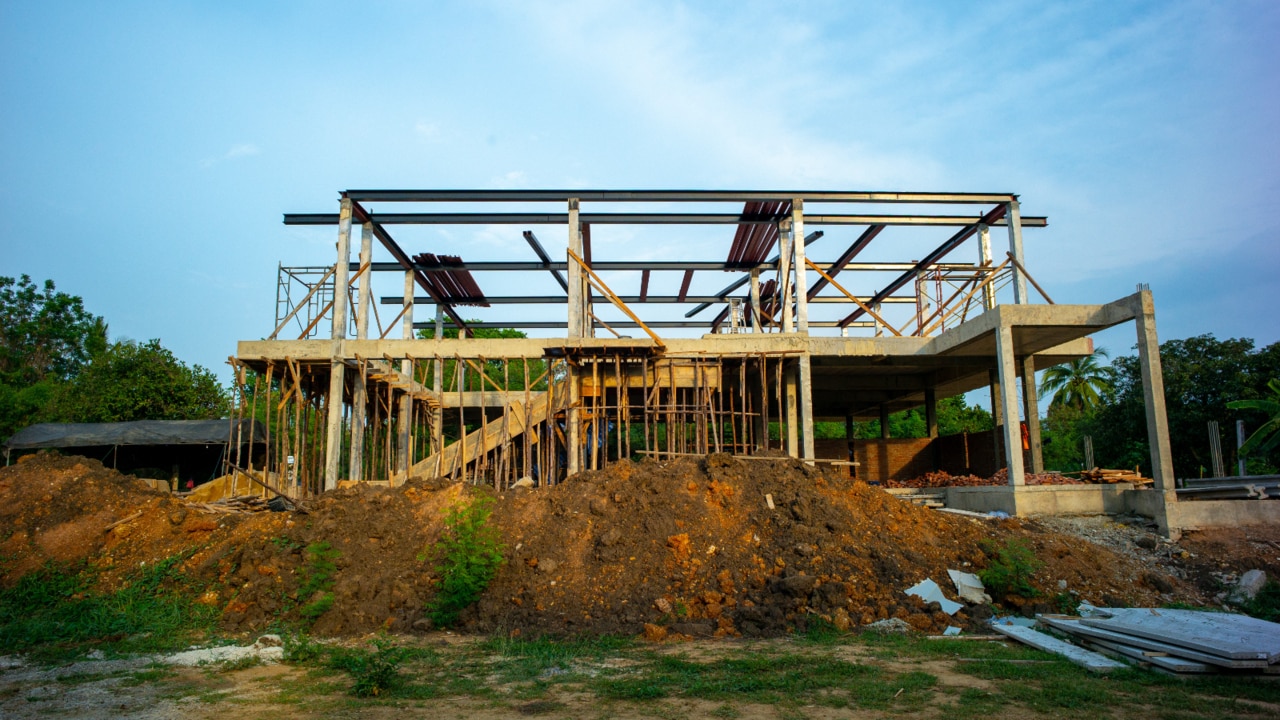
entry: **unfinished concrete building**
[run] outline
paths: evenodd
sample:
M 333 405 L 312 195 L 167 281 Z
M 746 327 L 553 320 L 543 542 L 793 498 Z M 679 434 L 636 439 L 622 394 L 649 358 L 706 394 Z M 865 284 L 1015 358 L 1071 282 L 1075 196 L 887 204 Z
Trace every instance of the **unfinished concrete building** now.
M 266 458 L 232 458 L 236 466 L 283 495 L 306 496 L 352 481 L 399 483 L 414 477 L 450 477 L 504 488 L 524 479 L 543 485 L 626 458 L 659 458 L 722 452 L 745 458 L 789 457 L 837 465 L 869 482 L 930 469 L 989 473 L 1006 466 L 1008 487 L 953 489 L 947 504 L 974 510 L 1098 512 L 1135 508 L 1176 533 L 1174 490 L 1152 298 L 1148 289 L 1101 305 L 1056 305 L 1027 270 L 1022 233 L 1047 226 L 1045 217 L 1023 216 L 1017 195 L 1001 193 L 524 190 L 353 190 L 342 193 L 337 213 L 285 215 L 285 224 L 336 227 L 337 259 L 332 266 L 281 268 L 276 327 L 266 340 L 240 342 L 236 359 L 240 413 L 270 420 Z M 1026 487 L 1025 473 L 1042 471 L 1035 371 L 1092 353 L 1091 333 L 1134 321 L 1146 400 L 1153 491 L 1121 486 Z M 981 437 L 937 438 L 936 407 L 939 399 L 989 387 L 997 430 Z M 469 260 L 470 234 L 493 228 L 523 233 L 522 257 Z M 705 240 L 687 246 L 716 256 L 685 259 L 683 250 L 656 258 L 644 235 L 617 235 L 631 228 L 666 233 L 692 228 Z M 924 406 L 929 438 L 907 442 L 886 436 L 890 412 Z M 854 422 L 880 419 L 883 438 L 854 441 Z M 817 440 L 816 422 L 844 423 L 846 440 Z M 932 248 L 911 258 L 894 250 L 907 234 Z M 394 294 L 375 298 L 373 278 L 393 275 Z M 396 237 L 424 227 L 433 230 L 429 242 L 414 244 Z M 556 337 L 508 337 L 497 328 Z M 872 247 L 892 259 L 867 262 Z M 353 232 L 358 232 L 358 257 L 352 258 Z

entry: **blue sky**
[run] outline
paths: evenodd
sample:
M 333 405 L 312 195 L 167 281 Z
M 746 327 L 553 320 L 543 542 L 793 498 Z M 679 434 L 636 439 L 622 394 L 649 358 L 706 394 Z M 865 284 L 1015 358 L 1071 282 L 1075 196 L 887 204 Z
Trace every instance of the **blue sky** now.
M 1024 214 L 1050 216 L 1050 228 L 1026 231 L 1028 267 L 1058 302 L 1106 303 L 1148 282 L 1155 293 L 1161 338 L 1252 336 L 1262 345 L 1280 340 L 1280 220 L 1280 4 L 1273 2 L 1029 3 L 676 3 L 670 2 L 406 3 L 20 3 L 0 1 L 0 26 L 8 30 L 0 61 L 0 187 L 11 211 L 0 232 L 0 274 L 50 278 L 108 320 L 114 338 L 159 339 L 185 360 L 208 366 L 224 378 L 237 340 L 260 338 L 272 330 L 277 266 L 332 263 L 333 230 L 283 227 L 282 212 L 335 212 L 337 192 L 347 188 L 676 188 L 1006 191 L 1021 194 Z M 600 230 L 595 255 L 722 260 L 733 231 L 719 227 L 722 237 Z M 456 253 L 470 259 L 529 256 L 517 228 L 466 228 L 451 233 L 396 231 L 410 252 Z M 885 233 L 873 259 L 915 259 L 946 237 Z M 545 277 L 480 281 L 491 294 L 551 291 Z M 833 260 L 858 230 L 833 228 L 809 255 Z M 1116 354 L 1128 352 L 1134 337 L 1128 325 L 1098 338 Z M 732 278 L 711 273 L 696 278 L 694 292 L 715 291 Z M 537 230 L 553 254 L 563 254 L 560 231 Z M 465 314 L 489 319 L 516 318 L 493 309 Z M 884 280 L 868 278 L 850 288 L 869 293 Z M 635 293 L 634 278 L 618 276 L 619 292 Z M 398 293 L 399 281 L 388 276 L 376 291 Z

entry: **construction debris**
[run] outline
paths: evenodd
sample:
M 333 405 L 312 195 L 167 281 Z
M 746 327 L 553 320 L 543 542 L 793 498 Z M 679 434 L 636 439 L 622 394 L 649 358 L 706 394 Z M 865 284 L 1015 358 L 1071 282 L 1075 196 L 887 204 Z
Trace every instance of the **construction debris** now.
M 1104 656 L 1024 626 L 993 623 L 991 627 L 1001 634 L 1038 649 L 1060 655 L 1074 663 L 1092 672 L 1105 672 L 1126 667 L 1124 663 L 1112 660 Z
M 1155 608 L 1089 608 L 1079 617 L 1051 615 L 1039 616 L 1039 623 L 1064 634 L 1088 647 L 1092 647 L 1174 673 L 1280 674 L 1280 624 L 1236 614 L 1194 610 Z

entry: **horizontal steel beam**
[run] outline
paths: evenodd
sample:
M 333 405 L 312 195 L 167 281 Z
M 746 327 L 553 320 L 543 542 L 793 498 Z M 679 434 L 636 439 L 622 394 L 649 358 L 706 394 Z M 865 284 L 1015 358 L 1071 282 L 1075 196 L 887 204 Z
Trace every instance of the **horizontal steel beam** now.
M 568 213 L 379 213 L 370 217 L 381 225 L 565 225 L 568 221 Z M 716 213 L 584 213 L 579 216 L 583 224 L 659 225 L 674 224 L 683 225 L 716 224 L 734 225 L 747 224 L 773 224 L 777 219 L 766 217 L 745 218 L 740 214 Z M 803 216 L 807 225 L 880 225 L 946 227 L 963 227 L 976 223 L 981 216 L 876 215 L 839 215 L 818 214 Z M 284 215 L 284 225 L 335 225 L 339 222 L 337 213 L 291 213 Z M 1047 217 L 1023 216 L 1022 227 L 1047 227 Z M 1000 220 L 992 225 L 1002 225 L 1006 221 Z
M 476 322 L 468 321 L 467 327 L 474 329 L 515 329 L 519 330 L 530 329 L 567 329 L 567 321 L 498 321 Z M 707 329 L 707 323 L 703 321 L 646 321 L 645 326 L 654 329 L 679 329 L 688 328 Z M 639 324 L 632 321 L 609 321 L 608 325 L 616 329 L 623 328 L 629 329 L 640 328 Z M 834 321 L 810 321 L 810 327 L 836 328 L 840 326 Z M 846 327 L 874 327 L 875 323 L 870 321 L 849 323 Z M 434 327 L 434 322 L 414 322 L 414 330 Z M 597 327 L 603 329 L 603 325 L 597 323 Z
M 726 202 L 785 201 L 800 199 L 810 202 L 981 204 L 1003 203 L 1018 199 L 1018 195 L 1010 193 L 958 193 L 859 191 L 782 191 L 636 190 L 471 190 L 451 189 L 385 190 L 353 189 L 342 193 L 346 197 L 363 202 L 567 202 L 571 197 L 586 201 L 623 202 L 698 202 L 721 201 Z
M 749 268 L 729 264 L 722 261 L 597 261 L 592 263 L 592 269 L 597 272 L 614 271 L 708 271 L 749 272 Z M 544 263 L 532 261 L 477 261 L 429 267 L 415 264 L 414 269 L 423 272 L 445 272 L 459 270 L 474 272 L 500 271 L 541 272 L 548 270 L 568 270 L 567 262 Z M 848 263 L 844 271 L 900 272 L 917 267 L 915 263 Z M 931 267 L 952 271 L 974 270 L 977 266 L 971 263 L 940 263 Z M 372 271 L 400 271 L 404 269 L 397 263 L 375 262 L 370 265 Z M 762 270 L 776 270 L 778 262 L 774 261 L 755 266 Z M 351 270 L 359 270 L 359 263 L 350 263 Z
M 689 295 L 682 302 L 678 296 L 660 296 L 650 295 L 642 299 L 639 295 L 618 296 L 625 304 L 636 304 L 647 303 L 654 304 L 703 303 L 712 304 L 724 302 L 724 298 L 716 295 Z M 521 305 L 550 304 L 565 305 L 568 301 L 567 296 L 560 295 L 491 296 L 484 296 L 484 301 L 491 305 Z M 833 295 L 810 299 L 809 303 L 851 303 L 846 297 Z M 886 303 L 915 304 L 916 300 L 915 296 L 896 296 L 882 300 Z M 382 296 L 379 304 L 399 306 L 403 304 L 403 296 Z M 433 305 L 435 301 L 426 296 L 414 297 L 414 304 Z M 858 298 L 865 302 L 871 300 L 870 295 Z

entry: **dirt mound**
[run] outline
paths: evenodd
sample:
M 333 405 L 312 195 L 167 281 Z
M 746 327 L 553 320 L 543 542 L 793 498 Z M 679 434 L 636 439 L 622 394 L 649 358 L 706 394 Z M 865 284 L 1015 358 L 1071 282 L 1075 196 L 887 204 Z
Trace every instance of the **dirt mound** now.
M 985 612 L 948 616 L 901 591 L 928 576 L 948 588 L 947 568 L 975 571 L 988 565 L 994 548 L 1014 537 L 1030 542 L 1044 566 L 1034 576 L 1044 611 L 1056 600 L 1086 599 L 1096 603 L 1158 603 L 1178 580 L 1138 581 L 1153 575 L 1136 562 L 1089 543 L 1010 520 L 997 522 L 953 516 L 901 502 L 883 491 L 791 461 L 740 461 L 723 454 L 700 460 L 622 462 L 553 487 L 508 491 L 494 504 L 492 520 L 503 536 L 505 563 L 481 600 L 461 616 L 464 629 L 525 633 L 645 633 L 649 635 L 769 635 L 803 628 L 817 616 L 844 628 L 895 616 L 926 632 L 974 622 Z M 144 564 L 188 552 L 182 571 L 207 586 L 199 601 L 220 607 L 226 629 L 253 632 L 275 623 L 300 621 L 299 609 L 317 598 L 298 596 L 305 580 L 315 575 L 313 547 L 330 547 L 337 567 L 326 590 L 333 604 L 314 621 L 313 632 L 329 636 L 384 630 L 408 632 L 427 628 L 424 607 L 434 594 L 430 553 L 448 507 L 486 489 L 426 482 L 390 488 L 365 485 L 327 493 L 296 513 L 229 514 L 209 512 L 82 458 L 41 457 L 0 471 L 0 568 L 5 586 L 46 562 L 84 560 L 101 571 L 100 583 L 110 588 Z

